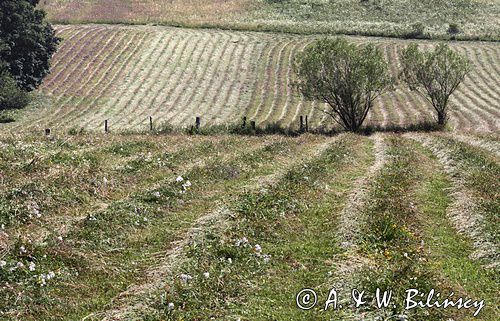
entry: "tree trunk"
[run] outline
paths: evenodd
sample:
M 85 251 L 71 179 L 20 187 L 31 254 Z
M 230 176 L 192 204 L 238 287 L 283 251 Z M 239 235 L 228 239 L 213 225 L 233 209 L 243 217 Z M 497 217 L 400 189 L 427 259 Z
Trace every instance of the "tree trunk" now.
M 438 112 L 438 124 L 441 125 L 445 125 L 446 123 L 446 114 L 443 112 Z

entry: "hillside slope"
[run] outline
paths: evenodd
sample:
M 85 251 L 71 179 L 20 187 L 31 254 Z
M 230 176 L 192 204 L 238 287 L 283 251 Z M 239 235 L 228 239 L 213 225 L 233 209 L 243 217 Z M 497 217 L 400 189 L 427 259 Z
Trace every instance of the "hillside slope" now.
M 52 21 L 62 23 L 131 23 L 138 24 L 155 23 L 186 26 L 212 26 L 252 30 L 267 30 L 318 33 L 327 32 L 367 35 L 401 36 L 415 33 L 415 24 L 422 24 L 424 34 L 433 37 L 449 36 L 448 29 L 451 24 L 456 24 L 460 32 L 456 36 L 464 38 L 485 38 L 500 39 L 500 2 L 496 0 L 455 0 L 451 1 L 413 0 L 343 0 L 339 1 L 317 0 L 219 0 L 134 0 L 130 1 L 116 0 L 92 0 L 88 1 L 70 0 L 42 0 L 40 6 L 48 12 L 48 16 Z
M 153 116 L 155 127 L 165 123 L 180 127 L 192 125 L 196 116 L 202 116 L 202 125 L 237 123 L 244 115 L 260 124 L 278 123 L 284 126 L 298 127 L 298 116 L 308 116 L 312 129 L 331 124 L 322 111 L 323 105 L 304 101 L 290 86 L 293 79 L 292 63 L 295 54 L 318 36 L 297 36 L 266 33 L 184 29 L 164 27 L 91 25 L 57 26 L 58 33 L 64 40 L 53 60 L 52 72 L 45 80 L 41 90 L 48 100 L 44 107 L 38 106 L 17 123 L 2 126 L 8 128 L 42 129 L 46 127 L 64 130 L 69 128 L 102 129 L 104 119 L 109 119 L 111 130 L 146 130 L 149 126 L 149 116 Z M 474 69 L 451 100 L 451 126 L 461 130 L 496 131 L 499 125 L 500 45 L 493 43 L 452 43 L 453 48 L 468 56 Z M 431 107 L 423 98 L 402 87 L 378 99 L 367 123 L 381 126 L 406 125 L 433 118 Z M 353 37 L 349 40 L 360 44 L 370 40 L 383 50 L 394 75 L 398 73 L 398 52 L 408 41 Z M 434 42 L 422 42 L 427 47 L 433 46 Z

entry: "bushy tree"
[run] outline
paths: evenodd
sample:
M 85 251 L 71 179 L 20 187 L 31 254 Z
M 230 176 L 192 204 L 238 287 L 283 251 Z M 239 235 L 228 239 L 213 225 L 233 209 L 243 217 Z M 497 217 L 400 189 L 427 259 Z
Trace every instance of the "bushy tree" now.
M 360 47 L 360 48 L 342 38 L 320 40 L 310 45 L 301 53 L 296 58 L 294 69 L 297 75 L 296 86 L 306 99 L 317 100 L 327 103 L 330 108 L 324 111 L 345 129 L 349 131 L 358 131 L 372 108 L 376 98 L 391 86 L 392 80 L 389 73 L 387 64 L 381 52 L 371 44 Z
M 50 68 L 50 59 L 56 50 L 59 39 L 55 36 L 55 32 L 51 25 L 44 20 L 46 14 L 42 11 L 35 8 L 40 0 L 0 0 L 0 59 L 3 63 L 3 71 L 7 70 L 23 91 L 31 91 L 37 88 L 48 73 Z
M 430 102 L 437 113 L 437 118 L 438 124 L 442 125 L 446 124 L 447 119 L 449 98 L 458 87 L 470 70 L 470 65 L 468 59 L 450 49 L 448 45 L 444 44 L 440 44 L 432 51 L 425 52 L 420 50 L 417 44 L 411 44 L 402 52 L 402 68 L 401 77 L 411 90 L 416 91 L 424 97 Z
M 11 109 L 17 109 L 25 107 L 29 102 L 29 95 L 25 92 L 19 88 L 15 80 L 11 77 L 9 73 L 4 71 L 0 73 L 0 110 Z

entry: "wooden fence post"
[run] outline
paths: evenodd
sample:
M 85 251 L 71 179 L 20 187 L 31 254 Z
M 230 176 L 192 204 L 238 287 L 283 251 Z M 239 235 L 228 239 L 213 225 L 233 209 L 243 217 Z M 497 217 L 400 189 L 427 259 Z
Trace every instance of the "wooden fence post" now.
M 196 129 L 198 130 L 200 127 L 201 123 L 201 119 L 198 115 L 196 118 Z
M 150 127 L 150 131 L 153 131 L 153 119 L 151 115 L 149 118 Z
M 307 132 L 309 131 L 308 120 L 308 115 L 306 115 L 305 118 L 305 131 Z
M 242 128 L 246 128 L 247 118 L 245 115 L 243 118 Z
M 256 122 L 254 121 L 252 121 L 250 122 L 252 130 L 254 130 L 255 132 L 256 128 Z
M 51 130 L 52 129 L 48 128 L 46 129 L 45 130 L 45 135 L 48 136 L 51 134 Z
M 304 123 L 303 116 L 300 116 L 300 131 L 302 132 L 304 128 Z
M 104 128 L 105 126 L 104 130 L 105 128 L 105 133 L 108 133 L 109 131 L 108 123 L 108 119 L 107 118 L 104 122 Z

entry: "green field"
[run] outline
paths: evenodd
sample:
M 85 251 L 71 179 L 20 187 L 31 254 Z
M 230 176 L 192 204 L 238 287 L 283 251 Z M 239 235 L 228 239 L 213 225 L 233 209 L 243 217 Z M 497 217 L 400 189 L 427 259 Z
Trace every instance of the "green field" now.
M 5 320 L 203 320 L 211 318 L 229 320 L 346 320 L 357 315 L 380 316 L 381 312 L 371 308 L 356 312 L 352 309 L 325 312 L 317 308 L 306 312 L 296 308 L 294 297 L 302 288 L 314 288 L 319 294 L 322 305 L 331 286 L 341 289 L 359 288 L 373 293 L 376 286 L 393 289 L 397 306 L 394 312 L 401 313 L 402 290 L 415 287 L 423 291 L 433 288 L 445 294 L 452 290 L 459 296 L 486 300 L 486 306 L 477 318 L 472 318 L 472 310 L 434 309 L 409 312 L 412 320 L 493 320 L 498 313 L 498 201 L 500 169 L 498 163 L 500 144 L 495 135 L 413 134 L 377 134 L 369 137 L 347 134 L 331 137 L 306 134 L 299 137 L 269 136 L 108 135 L 90 134 L 47 139 L 36 136 L 5 136 L 1 138 L 0 173 L 3 181 L 0 188 L 1 258 L 6 264 L 0 270 L 2 282 L 0 310 Z

